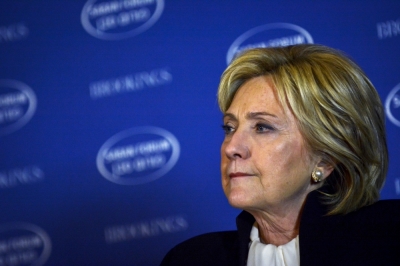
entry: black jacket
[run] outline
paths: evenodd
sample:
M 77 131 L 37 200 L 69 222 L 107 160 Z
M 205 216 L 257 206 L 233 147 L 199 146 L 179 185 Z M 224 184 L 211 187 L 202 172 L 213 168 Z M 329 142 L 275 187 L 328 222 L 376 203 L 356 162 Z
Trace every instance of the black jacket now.
M 364 207 L 354 212 L 344 215 L 325 216 L 327 211 L 323 205 L 319 203 L 318 197 L 319 193 L 315 191 L 309 194 L 302 215 L 299 234 L 300 250 L 300 265 L 333 265 L 338 266 L 353 265 L 400 265 L 400 200 L 379 201 L 370 206 Z M 217 232 L 205 234 L 192 238 L 174 247 L 165 257 L 160 265 L 203 265 L 207 266 L 216 265 L 246 265 L 250 238 L 250 232 L 255 220 L 252 215 L 244 211 L 238 215 L 236 222 L 238 231 Z

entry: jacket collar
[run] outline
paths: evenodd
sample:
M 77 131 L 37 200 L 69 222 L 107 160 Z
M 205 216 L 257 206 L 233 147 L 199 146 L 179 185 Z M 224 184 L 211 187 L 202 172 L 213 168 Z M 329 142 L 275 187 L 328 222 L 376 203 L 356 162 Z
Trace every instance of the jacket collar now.
M 316 190 L 309 193 L 306 199 L 303 210 L 302 210 L 300 226 L 300 242 L 303 238 L 303 234 L 311 230 L 308 229 L 319 223 L 319 222 L 327 212 L 327 207 L 321 203 L 319 199 L 321 195 L 320 191 Z M 239 251 L 240 265 L 245 265 L 247 260 L 249 244 L 250 242 L 250 233 L 253 225 L 255 221 L 254 217 L 250 213 L 243 211 L 236 217 L 236 222 L 238 233 L 240 250 Z

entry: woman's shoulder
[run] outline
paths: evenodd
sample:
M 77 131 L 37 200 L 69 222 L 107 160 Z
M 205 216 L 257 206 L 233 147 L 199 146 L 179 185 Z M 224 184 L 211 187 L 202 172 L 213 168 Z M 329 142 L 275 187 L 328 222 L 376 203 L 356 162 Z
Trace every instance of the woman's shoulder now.
M 231 261 L 235 261 L 237 252 L 239 248 L 238 237 L 237 231 L 222 231 L 220 232 L 215 232 L 199 235 L 189 239 L 177 245 L 169 251 L 162 261 L 161 265 L 225 265 Z
M 374 239 L 395 239 L 400 240 L 400 200 L 381 200 L 352 212 L 342 215 L 325 216 L 325 223 L 330 229 L 331 236 L 339 236 L 343 235 Z
M 346 214 L 326 215 L 318 216 L 320 215 L 314 213 L 315 208 L 308 209 L 307 214 L 302 219 L 300 225 L 300 231 L 309 235 L 324 236 L 328 236 L 334 238 L 340 238 L 354 236 L 367 238 L 370 237 L 382 237 L 382 236 L 400 239 L 400 200 L 381 200 L 372 204 Z M 320 211 L 315 213 L 322 213 Z
M 381 200 L 374 203 L 370 205 L 363 207 L 358 210 L 348 214 L 347 216 L 350 218 L 359 219 L 363 219 L 368 218 L 368 221 L 375 222 L 375 223 L 392 221 L 393 222 L 400 222 L 400 200 L 396 200 Z
M 400 265 L 400 204 L 400 200 L 382 200 L 368 206 L 363 207 L 355 211 L 345 214 L 331 215 L 327 215 L 320 217 L 308 217 L 306 221 L 302 220 L 299 239 L 300 239 L 300 256 L 302 264 L 311 265 L 317 265 L 323 261 L 329 261 L 328 265 Z
M 214 232 L 206 233 L 199 235 L 193 237 L 189 239 L 184 241 L 176 246 L 176 248 L 185 249 L 193 247 L 201 246 L 203 247 L 224 246 L 228 245 L 229 246 L 235 241 L 237 240 L 237 231 L 220 231 L 218 232 Z

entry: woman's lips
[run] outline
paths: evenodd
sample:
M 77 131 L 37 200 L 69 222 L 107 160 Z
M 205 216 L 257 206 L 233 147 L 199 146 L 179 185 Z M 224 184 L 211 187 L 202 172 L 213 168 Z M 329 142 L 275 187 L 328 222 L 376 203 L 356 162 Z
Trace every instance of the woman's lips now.
M 237 173 L 233 173 L 229 174 L 229 177 L 232 178 L 244 177 L 251 176 L 251 174 L 239 172 L 235 172 Z

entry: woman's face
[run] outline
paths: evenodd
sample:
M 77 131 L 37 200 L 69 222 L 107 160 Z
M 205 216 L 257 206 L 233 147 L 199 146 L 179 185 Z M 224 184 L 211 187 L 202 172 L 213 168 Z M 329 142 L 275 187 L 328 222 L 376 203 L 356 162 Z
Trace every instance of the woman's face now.
M 239 88 L 229 108 L 224 115 L 224 125 L 225 137 L 221 149 L 221 161 L 222 183 L 225 194 L 232 206 L 250 211 L 258 210 L 265 211 L 276 209 L 281 210 L 289 210 L 286 208 L 301 208 L 307 194 L 316 188 L 315 184 L 311 183 L 311 174 L 317 162 L 306 150 L 304 141 L 297 126 L 294 116 L 290 112 L 286 113 L 276 98 L 272 78 L 268 76 L 261 76 L 249 80 Z

